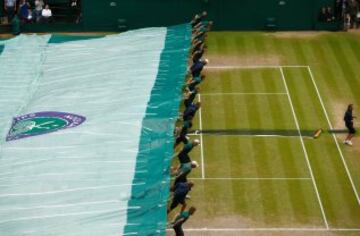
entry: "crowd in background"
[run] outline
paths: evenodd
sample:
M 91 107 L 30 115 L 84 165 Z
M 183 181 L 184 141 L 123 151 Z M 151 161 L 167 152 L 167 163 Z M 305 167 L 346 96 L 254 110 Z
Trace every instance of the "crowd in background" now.
M 4 4 L 4 8 L 9 24 L 15 17 L 23 23 L 42 22 L 50 22 L 52 18 L 52 11 L 47 1 L 41 0 L 30 1 L 28 0 L 5 0 Z
M 7 19 L 8 23 L 11 23 L 14 19 L 19 21 L 22 23 L 36 23 L 43 22 L 47 23 L 53 21 L 53 12 L 49 3 L 49 0 L 4 0 L 4 9 Z M 69 0 L 69 8 L 78 8 L 79 0 Z
M 321 22 L 325 23 L 336 22 L 344 22 L 344 29 L 354 28 L 358 28 L 360 25 L 360 0 L 335 0 L 335 4 L 334 7 L 328 6 L 326 6 L 322 7 L 319 13 L 318 17 L 318 21 Z
M 186 202 L 190 198 L 189 193 L 194 186 L 194 183 L 186 179 L 193 169 L 199 167 L 199 164 L 195 161 L 191 160 L 189 153 L 196 147 L 201 145 L 200 140 L 196 139 L 191 140 L 188 135 L 191 130 L 193 125 L 192 122 L 197 112 L 201 108 L 201 103 L 195 101 L 200 89 L 199 85 L 204 81 L 205 77 L 202 71 L 209 61 L 203 58 L 203 56 L 206 51 L 206 40 L 207 34 L 211 29 L 213 23 L 210 21 L 205 21 L 208 12 L 203 12 L 202 14 L 196 15 L 191 22 L 192 30 L 191 54 L 189 63 L 188 78 L 184 87 L 183 108 L 184 106 L 183 112 L 180 113 L 179 121 L 182 125 L 175 129 L 175 135 L 176 139 L 174 143 L 174 151 L 178 159 L 179 165 L 171 168 L 171 173 L 174 178 L 174 180 L 170 189 L 171 193 L 171 202 L 168 207 L 167 213 L 169 213 L 176 209 L 178 205 L 182 205 L 180 210 L 173 220 L 170 221 L 169 226 L 174 229 L 176 236 L 183 236 L 184 234 L 182 226 L 197 210 L 194 206 L 188 207 Z
M 360 0 L 337 0 L 336 3 L 336 8 L 337 8 L 339 12 L 339 16 L 343 17 L 344 21 L 344 26 L 346 29 L 351 28 L 357 28 L 359 27 L 360 19 Z

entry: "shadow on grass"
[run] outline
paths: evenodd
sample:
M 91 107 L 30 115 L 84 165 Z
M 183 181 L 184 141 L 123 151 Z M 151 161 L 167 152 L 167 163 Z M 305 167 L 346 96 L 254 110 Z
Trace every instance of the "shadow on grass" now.
M 192 134 L 215 135 L 224 135 L 245 136 L 272 136 L 295 137 L 299 137 L 299 133 L 298 130 L 275 129 L 211 129 L 207 130 L 196 130 L 190 133 Z M 301 133 L 302 137 L 310 138 L 314 138 L 314 136 L 317 130 L 301 130 Z M 340 129 L 338 130 L 326 130 L 325 133 L 326 133 L 333 134 L 331 133 L 340 134 L 344 134 L 348 132 L 349 131 Z

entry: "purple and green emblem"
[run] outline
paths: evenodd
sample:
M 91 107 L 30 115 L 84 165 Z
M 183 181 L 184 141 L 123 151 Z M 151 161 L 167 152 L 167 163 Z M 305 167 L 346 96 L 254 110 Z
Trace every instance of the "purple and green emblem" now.
M 82 124 L 86 119 L 85 117 L 78 115 L 69 113 L 57 112 L 40 112 L 36 113 L 32 113 L 13 118 L 13 122 L 9 132 L 6 138 L 6 141 L 10 141 L 25 138 L 34 136 L 41 135 L 69 128 L 73 128 Z

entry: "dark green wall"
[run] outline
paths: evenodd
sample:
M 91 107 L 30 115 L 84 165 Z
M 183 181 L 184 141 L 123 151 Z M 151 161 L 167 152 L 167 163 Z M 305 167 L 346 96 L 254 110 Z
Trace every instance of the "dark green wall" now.
M 4 0 L 0 0 L 0 16 L 3 16 L 4 12 Z
M 82 10 L 83 16 L 82 23 L 75 25 L 60 23 L 45 25 L 34 24 L 30 25 L 24 25 L 22 30 L 33 32 L 62 31 L 120 31 L 145 27 L 156 26 L 166 26 L 178 24 L 190 21 L 194 14 L 206 10 L 209 14 L 208 18 L 215 22 L 215 30 L 266 30 L 268 26 L 272 25 L 274 30 L 304 30 L 327 29 L 337 29 L 338 24 L 318 24 L 317 17 L 319 11 L 322 6 L 333 6 L 335 0 L 82 0 Z M 52 2 L 65 0 L 51 0 Z M 0 0 L 0 4 L 4 1 Z
M 126 19 L 126 25 L 131 29 L 152 26 L 165 26 L 177 24 L 189 21 L 195 13 L 205 10 L 209 11 L 209 19 L 213 19 L 217 30 L 263 30 L 269 22 L 277 25 L 278 30 L 307 30 L 316 28 L 316 20 L 318 11 L 322 5 L 333 5 L 333 0 L 100 0 L 83 0 L 83 22 L 85 28 L 109 30 L 116 29 L 123 24 L 123 20 Z

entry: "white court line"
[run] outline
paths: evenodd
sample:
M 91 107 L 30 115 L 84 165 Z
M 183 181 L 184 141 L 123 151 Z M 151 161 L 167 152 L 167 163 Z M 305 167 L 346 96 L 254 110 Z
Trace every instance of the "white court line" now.
M 232 95 L 286 95 L 286 93 L 202 93 L 203 96 L 215 96 Z
M 300 127 L 295 111 L 291 97 L 289 91 L 285 77 L 282 66 L 281 68 L 280 66 L 279 68 L 284 85 L 287 93 L 291 108 L 294 120 L 299 134 L 299 138 L 304 152 L 305 157 L 310 173 L 312 179 L 316 194 L 318 200 L 322 215 L 323 219 L 327 229 L 329 229 L 329 227 L 325 213 L 322 202 L 320 196 L 311 166 L 308 155 L 302 136 Z
M 204 146 L 203 140 L 203 136 L 204 135 L 200 134 L 200 147 L 201 159 L 201 163 L 202 177 L 204 180 L 205 176 L 205 168 L 204 155 L 204 151 L 203 144 Z M 202 129 L 202 109 L 200 106 L 199 111 L 199 127 L 201 131 Z M 201 96 L 199 92 L 198 97 L 198 101 L 201 102 Z
M 354 183 L 347 164 L 340 147 L 335 133 L 332 133 L 332 135 L 336 145 L 341 158 L 346 171 L 347 175 L 349 179 L 353 190 L 357 200 L 357 201 L 360 206 L 360 200 L 358 192 Z M 319 99 L 324 113 L 327 120 L 328 125 L 331 130 L 333 130 L 333 127 L 331 123 L 326 109 L 322 98 L 320 94 L 319 90 L 316 83 L 312 72 L 310 66 L 307 67 L 307 68 L 310 75 L 311 79 L 316 91 L 317 95 Z
M 292 232 L 290 231 L 309 232 L 355 232 L 360 231 L 360 228 L 188 228 L 183 230 L 188 232 L 192 231 L 205 232 L 235 232 L 256 231 L 273 231 L 278 232 L 283 231 L 287 231 Z M 171 231 L 174 229 L 167 229 L 167 231 Z
M 269 181 L 274 180 L 310 180 L 312 179 L 308 177 L 304 178 L 293 178 L 275 177 L 263 178 L 259 177 L 249 178 L 250 177 L 238 178 L 234 178 L 230 177 L 228 178 L 189 178 L 187 179 L 194 180 L 271 180 Z
M 212 66 L 211 65 L 204 67 L 207 69 L 278 69 L 279 67 L 288 68 L 305 68 L 308 66 L 306 65 L 286 65 L 282 66 L 278 65 L 262 65 L 244 66 L 239 65 L 223 66 Z

